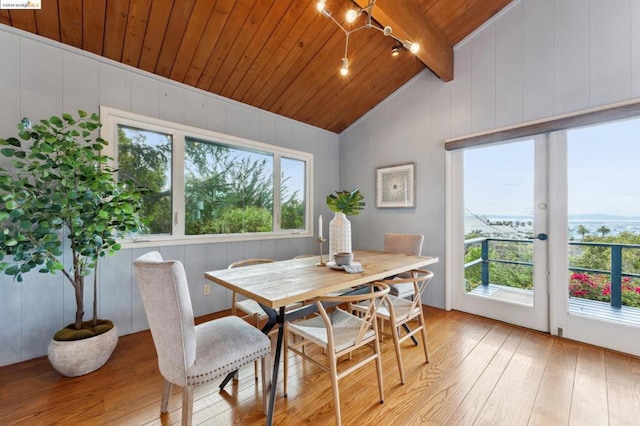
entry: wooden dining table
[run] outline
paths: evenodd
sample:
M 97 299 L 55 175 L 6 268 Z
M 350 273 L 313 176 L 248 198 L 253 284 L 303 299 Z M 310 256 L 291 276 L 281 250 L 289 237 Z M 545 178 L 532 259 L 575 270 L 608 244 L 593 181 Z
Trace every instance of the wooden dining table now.
M 277 323 L 279 326 L 273 363 L 273 371 L 267 413 L 267 425 L 272 425 L 279 365 L 282 349 L 284 322 L 306 314 L 304 310 L 286 312 L 285 307 L 320 296 L 380 280 L 414 269 L 422 268 L 438 261 L 438 257 L 418 256 L 367 250 L 355 250 L 353 262 L 361 264 L 363 272 L 349 273 L 343 270 L 333 268 L 328 265 L 319 266 L 319 256 L 310 257 L 258 264 L 244 267 L 205 272 L 205 278 L 256 301 L 263 307 L 269 318 L 262 330 L 267 334 Z M 221 385 L 223 388 L 231 374 Z

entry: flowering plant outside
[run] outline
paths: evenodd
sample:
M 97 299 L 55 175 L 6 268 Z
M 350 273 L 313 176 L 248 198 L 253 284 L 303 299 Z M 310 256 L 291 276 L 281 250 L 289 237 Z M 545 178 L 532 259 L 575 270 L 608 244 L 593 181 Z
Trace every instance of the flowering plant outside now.
M 611 285 L 608 275 L 603 274 L 593 275 L 582 273 L 571 273 L 569 280 L 569 293 L 571 297 L 600 301 L 610 303 L 611 297 Z M 640 307 L 640 282 L 629 277 L 623 277 L 621 285 L 622 289 L 622 304 L 626 306 L 635 307 Z

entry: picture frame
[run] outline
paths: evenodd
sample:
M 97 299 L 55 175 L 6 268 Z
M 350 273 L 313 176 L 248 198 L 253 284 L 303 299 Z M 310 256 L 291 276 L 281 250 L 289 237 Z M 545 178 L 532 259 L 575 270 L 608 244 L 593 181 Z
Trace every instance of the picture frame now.
M 398 165 L 381 167 L 376 169 L 376 207 L 381 208 L 415 208 L 415 163 L 407 163 Z

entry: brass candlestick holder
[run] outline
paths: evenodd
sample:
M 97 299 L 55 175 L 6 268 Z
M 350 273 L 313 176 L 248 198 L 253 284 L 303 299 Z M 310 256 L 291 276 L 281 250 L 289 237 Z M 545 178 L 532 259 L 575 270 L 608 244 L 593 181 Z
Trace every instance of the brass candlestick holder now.
M 322 244 L 327 240 L 321 237 L 319 237 L 315 240 L 319 243 L 320 251 L 320 262 L 315 264 L 317 265 L 315 266 L 326 266 L 326 264 L 323 260 L 323 255 Z

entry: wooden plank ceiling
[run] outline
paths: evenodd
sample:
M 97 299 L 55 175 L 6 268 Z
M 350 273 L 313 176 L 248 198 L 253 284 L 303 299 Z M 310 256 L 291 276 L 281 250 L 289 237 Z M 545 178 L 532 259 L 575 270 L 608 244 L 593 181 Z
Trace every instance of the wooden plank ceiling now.
M 422 48 L 416 57 L 404 49 L 396 58 L 389 54 L 396 41 L 370 28 L 350 34 L 348 52 L 350 72 L 344 77 L 338 74 L 345 47 L 345 32 L 317 11 L 314 0 L 42 0 L 41 10 L 0 10 L 0 22 L 195 87 L 337 133 L 342 131 L 426 67 L 446 82 L 454 78 L 452 47 L 507 5 L 512 0 L 377 0 L 372 15 L 378 23 L 392 26 L 394 35 L 419 42 Z M 326 7 L 347 30 L 362 25 L 367 17 L 361 16 L 351 27 L 342 19 L 347 9 L 367 6 L 369 0 L 326 0 Z

